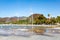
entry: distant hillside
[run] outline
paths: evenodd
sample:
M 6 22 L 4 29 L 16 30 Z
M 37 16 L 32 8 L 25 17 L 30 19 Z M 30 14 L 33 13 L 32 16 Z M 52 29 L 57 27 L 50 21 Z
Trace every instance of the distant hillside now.
M 26 20 L 28 18 L 26 17 L 22 16 L 24 17 L 7 17 L 1 18 L 0 16 L 0 23 L 11 22 L 15 22 L 19 20 Z

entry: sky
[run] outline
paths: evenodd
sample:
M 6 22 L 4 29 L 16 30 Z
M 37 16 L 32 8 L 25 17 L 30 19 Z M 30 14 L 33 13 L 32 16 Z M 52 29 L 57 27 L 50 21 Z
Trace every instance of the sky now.
M 17 17 L 21 16 L 19 17 L 24 16 L 29 16 L 33 13 L 37 13 L 42 14 L 46 17 L 49 17 L 47 15 L 49 14 L 53 17 L 60 16 L 60 0 L 0 0 L 0 17 L 8 17 L 19 16 Z

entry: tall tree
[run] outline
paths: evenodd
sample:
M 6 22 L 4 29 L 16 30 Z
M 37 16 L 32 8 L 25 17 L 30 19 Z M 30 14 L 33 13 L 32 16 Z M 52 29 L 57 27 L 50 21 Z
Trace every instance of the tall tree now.
M 60 16 L 57 16 L 56 21 L 57 19 L 57 23 L 60 23 Z
M 50 14 L 48 14 L 48 18 L 50 19 Z

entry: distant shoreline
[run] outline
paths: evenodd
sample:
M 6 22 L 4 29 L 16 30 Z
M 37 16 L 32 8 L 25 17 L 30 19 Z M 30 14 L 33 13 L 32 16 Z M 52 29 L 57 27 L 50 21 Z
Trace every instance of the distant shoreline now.
M 10 26 L 8 25 L 17 26 L 42 26 L 46 27 L 53 26 L 60 26 L 60 25 L 36 25 L 32 24 L 34 25 L 30 24 L 0 24 L 0 26 Z

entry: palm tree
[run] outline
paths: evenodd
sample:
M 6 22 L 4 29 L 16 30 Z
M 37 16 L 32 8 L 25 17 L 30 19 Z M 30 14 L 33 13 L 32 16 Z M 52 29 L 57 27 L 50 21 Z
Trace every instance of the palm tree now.
M 50 22 L 50 14 L 48 14 L 48 25 Z
M 50 14 L 48 14 L 48 18 L 50 18 Z

